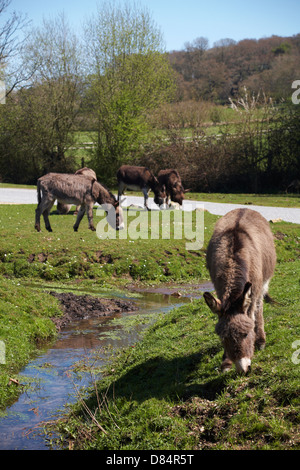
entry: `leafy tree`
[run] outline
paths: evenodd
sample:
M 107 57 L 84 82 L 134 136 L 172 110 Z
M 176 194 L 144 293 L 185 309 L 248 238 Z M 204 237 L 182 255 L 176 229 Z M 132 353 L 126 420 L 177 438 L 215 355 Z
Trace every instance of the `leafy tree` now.
M 8 12 L 11 4 L 11 0 L 0 0 L 0 79 L 5 80 L 6 84 L 6 94 L 10 94 L 16 86 L 27 79 L 24 75 L 22 68 L 18 61 L 22 48 L 26 39 L 26 31 L 30 23 L 24 15 L 15 11 Z M 22 33 L 20 38 L 19 33 Z
M 98 11 L 97 17 L 90 20 L 86 26 L 86 41 L 88 52 L 90 75 L 90 100 L 97 118 L 97 137 L 96 148 L 93 158 L 93 166 L 97 171 L 101 179 L 107 181 L 115 177 L 115 172 L 121 163 L 130 161 L 138 153 L 148 129 L 147 122 L 147 113 L 152 110 L 171 97 L 174 89 L 173 73 L 163 49 L 161 33 L 152 20 L 148 11 L 128 4 L 124 6 L 117 6 L 113 3 L 106 3 Z

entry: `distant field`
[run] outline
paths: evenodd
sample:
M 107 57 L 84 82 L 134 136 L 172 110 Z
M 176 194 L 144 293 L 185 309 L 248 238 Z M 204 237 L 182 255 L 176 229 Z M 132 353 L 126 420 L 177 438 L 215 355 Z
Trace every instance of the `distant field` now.
M 265 206 L 282 207 L 293 207 L 295 208 L 300 207 L 300 194 L 252 194 L 244 193 L 236 194 L 214 193 L 186 193 L 186 199 L 220 203 L 245 204 L 250 206 L 253 205 Z

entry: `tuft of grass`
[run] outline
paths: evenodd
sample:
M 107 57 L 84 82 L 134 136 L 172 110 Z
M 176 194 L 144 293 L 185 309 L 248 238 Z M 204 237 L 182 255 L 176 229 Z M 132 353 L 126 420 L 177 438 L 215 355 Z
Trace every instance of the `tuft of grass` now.
M 10 378 L 16 377 L 20 369 L 26 365 L 42 344 L 55 338 L 56 334 L 56 330 L 51 318 L 61 313 L 57 300 L 48 294 L 30 289 L 21 285 L 17 280 L 11 279 L 5 279 L 0 277 L 0 340 L 3 347 L 0 368 L 0 409 L 12 402 L 18 395 L 21 389 L 14 383 L 10 384 Z

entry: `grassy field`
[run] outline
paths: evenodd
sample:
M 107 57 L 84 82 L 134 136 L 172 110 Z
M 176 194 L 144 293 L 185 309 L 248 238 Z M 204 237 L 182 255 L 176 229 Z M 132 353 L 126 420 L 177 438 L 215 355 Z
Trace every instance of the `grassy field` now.
M 92 420 L 79 402 L 59 423 L 63 446 L 78 449 L 281 449 L 300 449 L 299 388 L 299 373 L 300 345 L 299 313 L 300 249 L 299 225 L 280 223 L 271 225 L 275 238 L 278 262 L 270 293 L 281 305 L 265 305 L 267 343 L 266 350 L 255 353 L 251 375 L 238 377 L 234 371 L 227 374 L 220 374 L 221 345 L 214 331 L 215 319 L 202 300 L 196 300 L 159 318 L 155 325 L 146 330 L 142 340 L 133 347 L 120 351 L 110 364 L 98 388 L 90 390 L 85 403 L 95 416 Z M 34 205 L 11 206 L 3 205 L 0 209 L 1 246 L 0 253 L 0 340 L 6 344 L 6 364 L 0 364 L 0 407 L 4 407 L 18 395 L 20 387 L 8 384 L 11 377 L 17 380 L 20 368 L 30 360 L 41 343 L 55 337 L 55 330 L 50 318 L 59 314 L 58 302 L 46 290 L 58 288 L 80 292 L 91 290 L 95 293 L 111 288 L 126 288 L 127 284 L 198 283 L 209 278 L 205 263 L 205 251 L 217 217 L 204 212 L 204 247 L 195 251 L 186 250 L 186 239 L 175 239 L 170 218 L 171 239 L 121 239 L 121 231 L 115 239 L 99 239 L 96 233 L 88 230 L 86 217 L 82 221 L 77 234 L 73 232 L 74 215 L 70 214 L 65 216 L 50 215 L 53 233 L 46 232 L 43 226 L 40 234 L 34 230 Z M 128 215 L 128 224 L 134 223 L 137 217 L 134 213 Z M 95 211 L 95 226 L 102 219 Z M 99 430 L 99 424 L 105 428 L 106 435 Z
M 285 207 L 289 207 L 300 208 L 300 194 L 255 194 L 251 193 L 239 194 L 209 193 L 194 193 L 186 193 L 185 198 L 188 200 L 194 200 L 219 203 L 244 204 L 251 206 L 252 205 L 262 206 Z
M 77 233 L 72 230 L 75 218 L 72 214 L 61 216 L 54 214 L 50 216 L 53 232 L 47 232 L 42 221 L 42 232 L 38 233 L 34 230 L 35 205 L 0 205 L 0 226 L 1 235 L 0 258 L 0 339 L 6 346 L 6 364 L 0 364 L 0 408 L 4 407 L 21 392 L 20 387 L 9 386 L 9 379 L 16 377 L 21 367 L 27 363 L 41 343 L 55 337 L 55 330 L 50 318 L 60 313 L 58 302 L 46 292 L 58 288 L 77 293 L 91 291 L 95 294 L 121 287 L 125 288 L 128 283 L 148 283 L 157 284 L 163 282 L 198 282 L 207 275 L 205 265 L 205 254 L 203 249 L 199 251 L 186 251 L 186 239 L 174 241 L 171 212 L 170 215 L 171 239 L 153 241 L 149 238 L 145 240 L 133 239 L 108 239 L 98 238 L 97 234 L 88 230 L 87 217 L 83 219 Z M 137 218 L 137 213 L 128 213 L 128 225 Z M 213 217 L 207 214 L 206 218 L 208 225 L 207 230 L 211 230 Z M 103 219 L 94 209 L 95 226 Z M 117 235 L 113 230 L 111 235 Z
M 63 436 L 63 445 L 76 449 L 140 450 L 237 449 L 300 449 L 299 381 L 300 377 L 299 362 L 300 339 L 299 316 L 300 301 L 299 290 L 300 272 L 299 251 L 299 226 L 283 223 L 273 225 L 278 259 L 276 273 L 271 285 L 270 293 L 281 305 L 265 305 L 267 343 L 266 350 L 255 353 L 251 375 L 240 377 L 233 371 L 227 374 L 220 374 L 222 348 L 213 328 L 217 320 L 209 311 L 202 300 L 196 300 L 161 317 L 144 335 L 143 339 L 135 346 L 119 352 L 107 369 L 104 379 L 88 394 L 84 411 L 81 402 L 77 404 L 60 424 L 59 429 Z M 211 228 L 216 218 L 207 221 Z M 93 419 L 88 416 L 86 409 L 91 411 Z M 105 429 L 106 434 L 99 430 L 99 425 Z
M 105 234 L 97 236 L 96 232 L 88 230 L 87 217 L 83 219 L 77 233 L 72 230 L 75 218 L 71 213 L 64 216 L 54 214 L 49 217 L 54 232 L 50 233 L 45 230 L 43 219 L 41 223 L 42 231 L 38 234 L 34 229 L 35 205 L 1 205 L 0 210 L 0 227 L 2 238 L 0 253 L 0 274 L 18 278 L 41 279 L 47 281 L 65 281 L 76 279 L 80 282 L 92 280 L 99 285 L 118 283 L 123 286 L 132 281 L 146 281 L 157 282 L 177 280 L 202 279 L 205 271 L 205 250 L 187 251 L 185 238 L 174 240 L 174 211 L 168 211 L 155 212 L 161 216 L 163 212 L 170 216 L 170 220 L 160 224 L 160 231 L 164 226 L 167 236 L 170 229 L 170 239 L 152 239 L 150 212 L 144 212 L 146 227 L 143 233 L 148 239 L 137 239 L 139 227 L 134 231 L 140 213 L 128 211 L 127 225 L 132 228 L 126 240 L 122 238 L 127 235 L 124 230 L 117 233 L 111 230 L 111 235 L 114 239 L 105 239 Z M 213 216 L 205 212 L 205 237 L 211 233 Z M 94 213 L 95 226 L 104 220 L 102 215 L 98 216 L 95 208 Z M 195 212 L 191 224 L 195 224 Z

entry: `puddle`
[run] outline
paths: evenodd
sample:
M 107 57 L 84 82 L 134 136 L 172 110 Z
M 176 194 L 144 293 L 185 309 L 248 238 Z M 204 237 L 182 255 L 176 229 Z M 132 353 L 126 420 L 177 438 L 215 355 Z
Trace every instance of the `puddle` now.
M 60 332 L 55 342 L 46 348 L 22 370 L 19 376 L 20 383 L 30 384 L 30 388 L 25 391 L 13 405 L 6 410 L 4 417 L 0 418 L 0 450 L 45 450 L 49 448 L 47 438 L 41 431 L 41 426 L 43 422 L 55 419 L 59 414 L 59 410 L 63 410 L 65 404 L 77 401 L 75 390 L 85 386 L 91 385 L 93 379 L 88 371 L 77 373 L 74 368 L 81 362 L 92 364 L 99 372 L 96 378 L 101 379 L 101 368 L 105 367 L 112 353 L 119 348 L 127 347 L 135 343 L 139 338 L 142 330 L 155 320 L 158 315 L 190 301 L 190 297 L 199 298 L 205 290 L 212 290 L 212 284 L 204 284 L 197 286 L 175 286 L 164 288 L 152 288 L 144 289 L 132 288 L 130 292 L 138 292 L 138 297 L 129 296 L 128 300 L 135 302 L 138 308 L 132 312 L 127 311 L 106 316 L 81 320 L 68 323 Z M 111 291 L 108 295 L 113 298 Z M 115 296 L 120 297 L 119 293 Z

